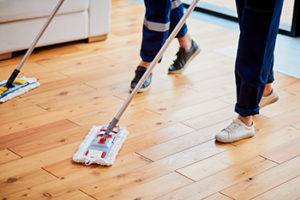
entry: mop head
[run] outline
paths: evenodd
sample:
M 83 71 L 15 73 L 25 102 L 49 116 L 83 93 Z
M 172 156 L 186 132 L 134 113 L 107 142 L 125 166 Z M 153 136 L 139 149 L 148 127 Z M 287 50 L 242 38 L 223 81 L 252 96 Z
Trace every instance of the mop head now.
M 28 91 L 33 89 L 39 86 L 40 85 L 36 78 L 31 78 L 23 77 L 15 80 L 13 84 L 14 87 L 8 88 L 5 86 L 7 81 L 7 80 L 0 82 L 0 103 L 2 103 L 17 96 L 21 95 L 27 92 Z
M 111 166 L 115 160 L 116 156 L 120 149 L 128 134 L 127 130 L 123 128 L 115 127 L 113 131 L 109 135 L 105 137 L 106 126 L 93 126 L 88 134 L 80 145 L 77 151 L 73 156 L 73 161 L 79 163 L 83 163 L 86 165 L 96 164 L 108 166 Z

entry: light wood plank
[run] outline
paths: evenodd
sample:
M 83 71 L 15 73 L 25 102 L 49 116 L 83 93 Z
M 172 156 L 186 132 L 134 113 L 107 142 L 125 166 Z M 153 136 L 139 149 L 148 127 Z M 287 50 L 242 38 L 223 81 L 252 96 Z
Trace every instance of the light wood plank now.
M 36 170 L 44 166 L 48 165 L 61 161 L 61 160 L 70 159 L 79 144 L 79 142 L 75 142 L 77 143 L 73 143 L 69 144 L 46 151 L 39 153 L 11 162 L 0 165 L 0 175 L 1 179 L 5 179 L 11 177 L 16 176 L 20 174 L 29 172 L 35 170 Z M 13 169 L 15 170 L 10 170 Z
M 295 200 L 300 198 L 300 176 L 286 182 L 281 185 L 270 190 L 265 193 L 254 198 L 256 200 L 279 200 L 284 199 Z
M 25 192 L 30 199 L 38 199 L 46 195 L 46 197 L 59 197 L 71 191 L 84 187 L 97 184 L 100 182 L 106 183 L 115 176 L 119 173 L 126 173 L 126 172 L 143 166 L 150 162 L 147 160 L 145 160 L 139 156 L 133 154 L 129 154 L 120 159 L 116 161 L 115 165 L 109 168 L 107 167 L 91 166 L 89 167 L 77 164 L 72 163 L 71 159 L 69 158 L 62 161 L 56 161 L 52 163 L 49 162 L 49 165 L 44 167 L 45 171 L 46 170 L 59 178 L 54 180 L 45 182 L 41 184 L 37 184 L 29 190 L 24 190 L 10 194 L 7 198 L 16 199 L 22 198 Z M 99 187 L 93 186 L 94 190 L 98 191 L 103 187 L 101 186 Z
M 202 161 L 198 162 L 178 170 L 177 171 L 182 174 L 196 181 L 197 181 L 226 169 L 232 166 L 232 165 L 236 165 L 244 163 L 245 161 L 253 159 L 255 157 L 259 156 L 260 152 L 266 152 L 270 149 L 275 148 L 283 144 L 288 143 L 298 138 L 299 138 L 299 133 L 293 129 L 289 128 L 284 129 L 280 130 L 269 135 L 265 132 L 261 132 L 261 137 L 257 138 L 257 140 L 248 141 L 247 144 L 242 145 L 235 148 L 230 151 L 223 152 L 217 155 L 211 157 Z M 259 151 L 253 151 L 254 148 L 259 148 Z M 275 136 L 278 140 L 272 140 Z
M 265 116 L 270 117 L 274 117 L 274 116 L 282 114 L 282 113 L 291 111 L 300 108 L 300 103 L 299 105 L 300 100 L 300 96 L 292 96 L 282 99 L 280 99 L 277 103 L 273 104 L 270 105 L 262 109 L 261 113 Z
M 28 106 L 17 110 L 16 112 L 10 112 L 6 111 L 9 109 L 3 108 L 5 104 L 1 105 L 0 106 L 0 114 L 1 112 L 0 120 L 2 125 L 5 124 L 25 118 L 29 118 L 29 117 L 41 114 L 46 114 L 47 112 L 47 111 L 35 105 Z
M 151 160 L 155 161 L 176 153 L 180 152 L 206 142 L 210 140 L 214 139 L 216 133 L 215 131 L 225 126 L 228 122 L 224 122 L 226 123 L 215 124 L 217 125 L 207 128 L 203 129 L 178 137 L 174 139 L 161 144 L 155 145 L 151 147 L 138 152 L 141 155 Z
M 181 136 L 191 132 L 195 130 L 191 128 L 179 123 L 177 123 L 161 129 L 154 132 L 152 131 L 148 132 L 148 131 L 135 137 L 132 137 L 127 140 L 125 145 L 120 153 L 120 155 L 124 155 L 131 152 L 135 152 L 144 149 L 151 147 L 151 146 L 166 142 L 170 140 Z
M 148 200 L 153 199 L 178 188 L 189 184 L 193 182 L 192 181 L 178 174 L 173 172 L 174 173 L 171 173 L 148 182 L 142 183 L 134 187 L 134 186 L 127 189 L 121 190 L 116 193 L 112 194 L 100 192 L 95 194 L 93 194 L 93 196 L 99 199 L 103 199 L 122 200 L 143 199 Z
M 256 176 L 253 176 L 251 180 L 247 180 L 239 183 L 228 188 L 221 192 L 235 199 L 248 199 L 252 198 L 269 190 L 283 183 L 300 175 L 300 157 L 297 157 L 291 160 L 290 160 L 263 173 Z
M 208 197 L 203 199 L 204 200 L 230 200 L 232 199 L 220 193 L 215 193 L 217 194 L 214 194 Z
M 262 155 L 262 156 L 278 163 L 282 163 L 295 157 L 300 156 L 300 130 L 297 132 L 299 133 L 299 137 L 289 142 L 279 145 L 265 153 L 260 154 Z
M 1 164 L 11 161 L 15 160 L 20 158 L 20 156 L 7 149 L 3 149 L 1 150 L 0 151 L 0 164 Z
M 185 166 L 195 162 L 225 151 L 231 147 L 223 146 L 217 146 L 213 140 L 184 151 L 172 155 L 165 158 L 149 164 L 143 167 L 131 171 L 127 173 L 122 173 L 111 178 L 109 180 L 115 183 L 112 185 L 104 184 L 100 182 L 92 186 L 81 188 L 84 191 L 89 194 L 94 194 L 99 192 L 97 188 L 102 188 L 105 193 L 112 195 L 118 193 L 118 191 L 126 188 L 130 188 L 158 177 L 168 174 L 177 169 Z M 102 181 L 106 182 L 105 180 Z
M 169 193 L 157 199 L 160 200 L 170 199 L 185 200 L 194 200 L 204 198 L 209 196 L 223 189 L 228 187 L 233 184 L 241 181 L 246 180 L 257 174 L 261 173 L 275 166 L 276 164 L 260 157 L 255 158 L 243 163 L 244 164 L 235 165 L 227 169 L 194 183 Z
M 188 120 L 184 121 L 184 125 L 185 124 L 196 129 L 199 129 L 212 126 L 217 123 L 219 123 L 226 120 L 227 122 L 229 119 L 233 119 L 236 115 L 233 110 L 232 106 L 228 106 L 228 107 L 223 108 L 213 112 L 210 112 L 206 114 L 198 116 Z
M 52 198 L 50 199 L 57 200 L 94 200 L 94 198 L 89 196 L 86 194 L 78 190 L 74 190 L 76 191 L 71 191 L 59 196 Z
M 49 181 L 53 181 L 57 179 L 52 175 L 41 169 L 38 169 L 27 173 L 22 173 L 14 176 L 12 176 L 5 179 L 2 179 L 2 177 L 1 177 L 1 183 L 0 183 L 0 197 L 5 198 L 5 197 L 9 199 L 9 197 L 11 194 L 17 193 L 21 191 L 24 191 L 24 194 L 23 194 L 25 198 L 27 195 L 24 195 L 24 194 L 28 194 L 32 190 L 32 187 L 35 187 L 36 185 L 38 185 L 49 182 Z

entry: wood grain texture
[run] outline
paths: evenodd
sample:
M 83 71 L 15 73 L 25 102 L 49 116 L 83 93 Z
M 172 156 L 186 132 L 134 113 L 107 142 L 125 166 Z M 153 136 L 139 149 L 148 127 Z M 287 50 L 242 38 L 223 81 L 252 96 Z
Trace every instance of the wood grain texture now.
M 99 125 L 108 123 L 124 101 L 128 94 L 129 85 L 139 60 L 139 54 L 144 13 L 144 6 L 133 1 L 123 0 L 113 0 L 112 7 L 111 32 L 105 41 L 91 43 L 77 42 L 36 49 L 23 69 L 22 75 L 38 78 L 42 86 L 26 94 L 0 105 L 0 199 L 88 199 L 134 200 L 171 199 L 176 200 L 223 199 L 299 199 L 300 113 L 300 80 L 277 72 L 276 77 L 275 89 L 280 96 L 279 102 L 262 109 L 260 115 L 254 117 L 258 131 L 254 138 L 227 145 L 216 143 L 214 139 L 215 134 L 229 124 L 236 115 L 234 111 L 235 95 L 234 70 L 234 59 L 238 31 L 204 19 L 189 18 L 187 23 L 192 37 L 201 47 L 201 52 L 181 75 L 168 75 L 167 70 L 178 50 L 178 43 L 174 41 L 154 71 L 152 87 L 147 93 L 139 94 L 135 97 L 119 124 L 129 129 L 129 135 L 112 167 L 86 166 L 75 164 L 71 161 L 72 156 L 92 125 Z M 0 61 L 0 79 L 6 79 L 23 55 L 18 55 L 10 59 Z

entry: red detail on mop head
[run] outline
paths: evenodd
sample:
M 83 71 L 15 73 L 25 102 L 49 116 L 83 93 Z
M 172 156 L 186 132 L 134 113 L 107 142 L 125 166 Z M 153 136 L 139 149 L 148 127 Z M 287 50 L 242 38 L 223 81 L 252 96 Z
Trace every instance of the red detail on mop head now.
M 106 152 L 102 152 L 101 157 L 101 158 L 105 158 L 106 154 Z
M 105 134 L 101 133 L 96 136 L 98 137 L 103 137 L 104 135 Z
M 89 152 L 89 151 L 88 149 L 85 153 L 85 156 L 87 156 Z
M 108 135 L 105 137 L 111 139 L 112 137 L 112 135 Z
M 106 140 L 105 138 L 102 138 L 98 141 L 100 142 L 98 143 L 105 144 Z
M 117 133 L 121 131 L 120 130 L 119 125 L 116 125 L 116 127 L 114 127 L 112 131 L 113 133 Z M 100 129 L 100 132 L 106 132 L 107 130 L 107 128 L 103 127 Z
M 111 131 L 114 133 L 119 133 L 120 131 L 119 127 L 117 126 Z

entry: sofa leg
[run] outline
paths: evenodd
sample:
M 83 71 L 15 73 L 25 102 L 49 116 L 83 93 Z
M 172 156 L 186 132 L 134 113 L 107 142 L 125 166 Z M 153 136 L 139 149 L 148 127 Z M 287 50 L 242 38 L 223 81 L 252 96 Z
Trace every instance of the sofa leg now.
M 89 42 L 87 43 L 97 42 L 102 41 L 107 39 L 108 34 L 103 34 L 105 35 L 100 35 L 88 37 L 87 41 Z
M 12 52 L 8 52 L 10 53 L 6 53 L 0 54 L 0 60 L 3 60 L 12 58 Z

